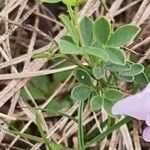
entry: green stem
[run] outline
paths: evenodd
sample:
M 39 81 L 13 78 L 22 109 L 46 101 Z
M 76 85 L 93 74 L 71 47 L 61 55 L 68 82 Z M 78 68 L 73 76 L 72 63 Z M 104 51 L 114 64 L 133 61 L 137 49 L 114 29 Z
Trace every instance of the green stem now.
M 74 11 L 73 11 L 71 6 L 69 5 L 67 5 L 67 7 L 69 14 L 71 18 L 71 20 L 74 24 L 75 22 L 75 18 Z
M 84 69 L 89 72 L 88 68 L 85 67 L 76 57 L 71 55 L 67 55 L 65 58 L 69 61 L 81 68 Z
M 123 125 L 131 121 L 132 119 L 130 117 L 126 117 L 120 121 L 116 124 L 110 127 L 109 129 L 95 137 L 90 141 L 86 143 L 85 147 L 83 148 L 86 148 L 92 144 L 94 143 L 102 140 L 114 131 L 121 127 Z
M 75 11 L 74 15 L 75 13 L 75 23 L 74 21 L 76 28 L 77 32 L 79 37 L 80 43 L 82 47 L 85 47 L 84 41 L 80 30 L 80 26 L 77 19 L 78 17 L 78 7 L 76 5 L 75 8 L 74 13 Z
M 85 149 L 84 146 L 85 148 L 84 141 L 84 134 L 82 122 L 82 117 L 84 105 L 84 100 L 83 102 L 81 101 L 79 105 L 78 114 L 78 138 L 79 146 L 79 150 L 85 150 Z

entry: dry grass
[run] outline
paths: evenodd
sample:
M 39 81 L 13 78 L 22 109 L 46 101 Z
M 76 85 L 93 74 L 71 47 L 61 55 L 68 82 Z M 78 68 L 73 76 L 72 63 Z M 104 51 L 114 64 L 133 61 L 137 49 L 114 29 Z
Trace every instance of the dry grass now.
M 65 29 L 62 30 L 62 25 L 55 17 L 51 11 L 42 4 L 28 0 L 5 0 L 5 4 L 1 10 L 0 15 L 0 30 L 1 34 L 0 39 L 0 88 L 1 88 L 0 95 L 0 106 L 1 110 L 0 117 L 6 119 L 9 123 L 13 122 L 22 116 L 26 116 L 23 119 L 27 120 L 20 132 L 23 133 L 30 128 L 33 122 L 35 122 L 35 116 L 32 111 L 24 107 L 30 106 L 30 103 L 23 101 L 20 96 L 20 89 L 23 88 L 27 89 L 26 85 L 31 79 L 31 77 L 42 75 L 53 74 L 57 72 L 61 72 L 74 69 L 77 66 L 73 66 L 56 69 L 56 64 L 47 66 L 48 59 L 41 59 L 31 60 L 33 52 L 43 52 L 51 48 L 54 54 L 58 50 L 56 42 L 66 33 Z M 143 63 L 150 58 L 150 49 L 149 45 L 150 41 L 150 0 L 116 0 L 110 2 L 110 6 L 105 14 L 115 23 L 130 22 L 141 26 L 142 30 L 141 34 L 133 45 L 129 46 L 131 50 L 139 53 L 142 52 L 142 56 L 138 63 Z M 100 150 L 106 149 L 115 150 L 117 145 L 118 150 L 145 150 L 144 144 L 139 138 L 139 123 L 135 121 L 132 135 L 125 124 L 120 130 L 113 133 L 110 140 L 105 139 L 99 146 Z M 56 118 L 57 121 L 46 120 L 46 118 L 43 113 L 40 113 L 43 128 L 45 131 L 48 137 L 59 143 L 63 143 L 67 146 L 67 140 L 72 136 L 74 148 L 77 148 L 77 138 L 76 134 L 77 130 L 77 125 L 72 121 L 68 121 L 68 119 L 64 117 L 60 119 Z M 34 144 L 29 141 L 18 136 L 8 135 L 11 134 L 5 131 L 9 128 L 7 124 L 1 122 L 0 129 L 0 149 L 22 149 L 16 144 L 19 141 L 25 143 L 30 150 L 34 150 L 41 149 L 41 143 L 36 143 Z M 101 14 L 103 9 L 99 0 L 88 0 L 85 6 L 81 8 L 79 15 L 79 21 L 85 16 L 97 16 Z M 61 93 L 61 92 L 72 79 L 70 75 L 55 91 L 47 100 L 47 101 L 39 106 L 33 98 L 32 96 L 30 97 L 35 108 L 38 107 L 45 108 L 48 104 L 51 101 Z M 84 124 L 87 125 L 92 121 L 97 119 L 100 114 L 95 114 L 91 115 L 89 108 L 87 107 L 84 114 Z M 74 113 L 77 109 L 78 105 L 76 104 L 65 112 L 70 115 Z M 49 30 L 45 32 L 41 26 L 43 20 Z M 102 116 L 103 120 L 107 119 L 106 113 L 102 110 Z M 97 123 L 96 122 L 92 129 L 97 127 Z M 19 105 L 22 109 L 18 109 Z M 71 86 L 67 89 L 70 90 Z M 32 19 L 34 15 L 34 19 Z

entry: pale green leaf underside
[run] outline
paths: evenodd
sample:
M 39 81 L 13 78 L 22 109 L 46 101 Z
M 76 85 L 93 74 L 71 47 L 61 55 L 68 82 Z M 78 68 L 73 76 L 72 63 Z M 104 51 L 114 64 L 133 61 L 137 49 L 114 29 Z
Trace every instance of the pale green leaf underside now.
M 116 48 L 107 48 L 104 50 L 108 53 L 109 57 L 109 61 L 115 64 L 121 65 L 125 65 L 125 62 L 126 60 L 124 52 L 120 49 Z
M 108 52 L 104 52 L 106 51 L 100 48 L 94 47 L 88 46 L 90 47 L 86 47 L 82 49 L 83 52 L 88 54 L 91 55 L 98 57 L 99 57 L 106 62 L 108 61 L 109 57 L 110 56 L 106 53 Z
M 69 42 L 65 40 L 59 40 L 59 42 L 58 42 L 61 53 L 66 54 L 74 54 L 78 55 L 79 54 L 83 54 L 83 52 L 82 52 L 80 47 L 78 47 L 72 43 Z
M 59 16 L 59 17 L 64 24 L 67 29 L 69 34 L 72 38 L 75 44 L 78 45 L 79 45 L 79 43 L 78 34 L 74 25 L 66 15 L 62 14 Z
M 81 21 L 80 26 L 80 28 L 83 40 L 84 40 L 84 44 L 87 46 L 91 45 L 93 40 L 93 29 L 92 31 L 93 27 L 93 23 L 91 19 L 87 17 L 86 17 Z
M 105 44 L 109 38 L 111 31 L 111 26 L 109 22 L 105 17 L 102 17 L 97 20 L 96 21 L 93 28 L 94 33 L 96 40 L 97 40 L 103 44 Z
M 93 75 L 94 75 L 96 79 L 100 79 L 100 78 L 104 77 L 105 73 L 103 68 L 99 67 L 97 67 L 93 68 L 92 72 L 93 70 Z
M 112 101 L 117 101 L 122 99 L 124 95 L 124 93 L 123 92 L 116 89 L 110 88 L 106 90 L 105 93 L 105 98 Z
M 136 26 L 132 25 L 124 25 L 120 27 L 119 27 L 111 36 L 107 43 L 108 46 L 115 47 L 120 47 L 133 42 L 134 39 L 139 32 L 140 30 L 140 28 Z
M 74 54 L 78 55 L 83 54 L 94 55 L 92 56 L 100 57 L 102 60 L 107 61 L 108 61 L 108 55 L 103 49 L 94 47 L 86 47 L 84 48 L 78 47 L 75 45 L 69 42 L 64 40 L 60 40 L 58 44 L 59 44 L 59 46 L 61 53 L 66 54 Z
M 131 67 L 131 69 L 120 72 L 120 74 L 124 75 L 125 76 L 134 76 L 139 74 L 143 72 L 144 71 L 144 67 L 140 64 L 132 64 Z
M 90 101 L 90 105 L 93 111 L 97 111 L 97 110 L 101 109 L 103 100 L 102 101 L 102 97 L 98 96 L 96 96 L 92 97 L 92 99 Z
M 106 66 L 108 69 L 114 72 L 121 72 L 126 71 L 131 69 L 130 65 L 128 64 L 127 64 L 124 66 L 110 63 L 107 63 Z
M 118 75 L 118 79 L 125 82 L 133 82 L 134 78 L 134 76 L 130 76 Z

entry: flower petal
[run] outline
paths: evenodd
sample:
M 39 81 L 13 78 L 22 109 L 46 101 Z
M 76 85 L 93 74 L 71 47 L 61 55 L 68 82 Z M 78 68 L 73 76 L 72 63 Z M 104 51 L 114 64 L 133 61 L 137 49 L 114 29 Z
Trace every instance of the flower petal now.
M 136 118 L 140 120 L 146 120 L 146 118 L 148 115 L 150 111 L 149 112 L 150 108 L 150 94 L 145 94 L 141 92 L 140 93 L 127 97 L 126 98 L 122 100 L 117 102 L 112 108 L 112 113 L 115 115 L 124 115 L 122 114 L 126 115 Z
M 148 127 L 144 129 L 143 134 L 143 138 L 146 142 L 150 142 L 150 127 Z
M 150 95 L 150 82 L 144 89 L 142 92 L 145 93 L 149 93 Z
M 146 118 L 146 120 L 145 120 L 147 125 L 150 126 L 150 112 Z

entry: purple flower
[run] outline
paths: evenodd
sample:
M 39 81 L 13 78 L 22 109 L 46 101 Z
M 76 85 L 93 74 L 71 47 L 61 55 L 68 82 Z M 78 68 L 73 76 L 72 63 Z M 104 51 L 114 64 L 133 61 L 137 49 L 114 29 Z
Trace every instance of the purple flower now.
M 149 83 L 144 90 L 134 95 L 127 97 L 122 100 L 117 102 L 112 108 L 112 113 L 115 115 L 127 115 L 135 118 L 140 120 L 144 120 L 146 123 L 148 127 L 144 129 L 143 134 L 143 139 L 148 142 L 150 142 L 150 83 Z

